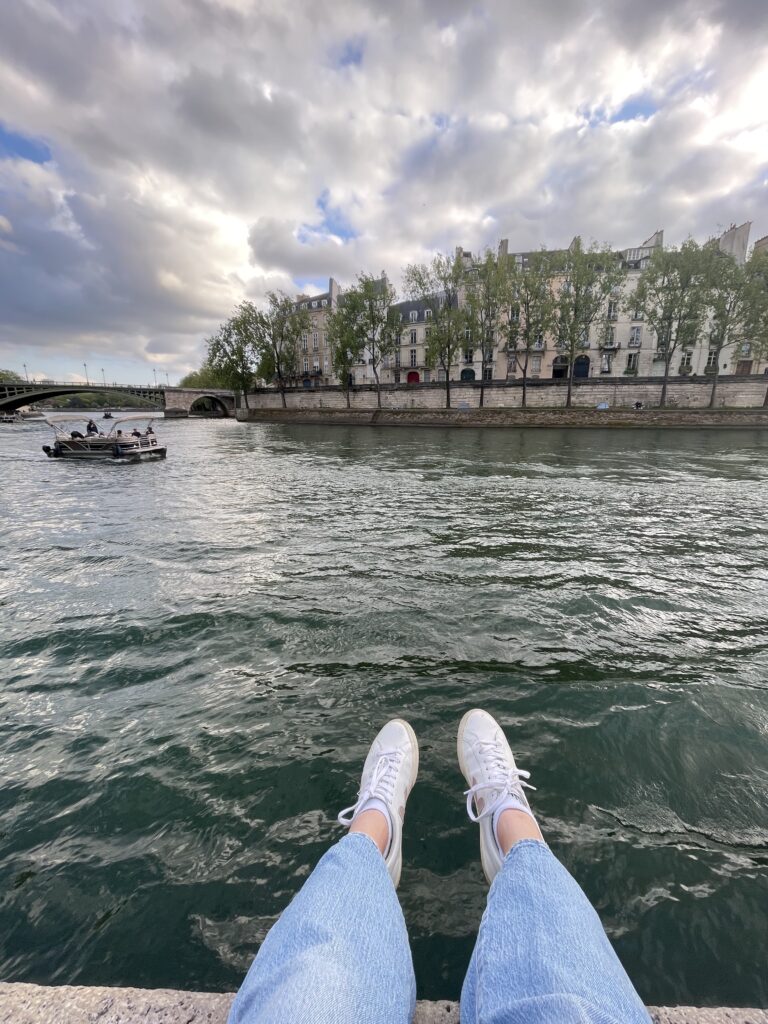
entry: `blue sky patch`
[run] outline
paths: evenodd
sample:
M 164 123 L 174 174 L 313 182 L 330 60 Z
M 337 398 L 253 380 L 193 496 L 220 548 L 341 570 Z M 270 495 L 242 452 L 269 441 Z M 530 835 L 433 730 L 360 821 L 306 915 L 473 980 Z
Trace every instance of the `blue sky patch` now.
M 659 108 L 657 103 L 652 100 L 651 97 L 645 94 L 639 94 L 628 99 L 609 119 L 611 123 L 634 120 L 638 118 L 647 119 L 657 112 Z
M 352 66 L 358 66 L 362 64 L 365 48 L 365 39 L 361 36 L 356 36 L 348 39 L 344 42 L 338 55 L 336 61 L 336 65 L 340 68 Z
M 51 159 L 51 150 L 43 140 L 30 137 L 14 132 L 7 128 L 0 122 L 0 159 L 17 157 L 40 164 L 44 163 Z

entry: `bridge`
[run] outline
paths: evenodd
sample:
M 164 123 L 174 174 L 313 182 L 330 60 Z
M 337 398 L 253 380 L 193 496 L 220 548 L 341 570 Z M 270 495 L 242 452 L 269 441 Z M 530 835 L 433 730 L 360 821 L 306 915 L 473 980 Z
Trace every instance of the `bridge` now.
M 234 414 L 235 402 L 234 392 L 220 389 L 190 389 L 166 386 L 114 385 L 88 383 L 45 381 L 0 381 L 0 412 L 11 412 L 27 405 L 42 403 L 57 397 L 86 393 L 104 394 L 113 399 L 112 404 L 119 406 L 121 398 L 128 396 L 143 399 L 158 408 L 164 409 L 167 417 L 182 417 L 192 415 L 230 416 Z

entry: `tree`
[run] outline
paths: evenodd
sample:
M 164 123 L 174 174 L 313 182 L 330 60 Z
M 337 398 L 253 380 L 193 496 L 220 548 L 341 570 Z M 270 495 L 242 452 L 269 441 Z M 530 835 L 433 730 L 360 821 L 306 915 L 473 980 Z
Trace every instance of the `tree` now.
M 226 386 L 242 393 L 246 409 L 248 409 L 248 392 L 254 383 L 257 358 L 257 327 L 260 314 L 252 303 L 245 301 L 238 306 L 234 315 L 222 324 L 216 333 L 207 340 L 207 362 L 220 379 L 226 382 Z
M 348 326 L 354 333 L 354 343 L 350 338 L 350 347 L 356 349 L 359 357 L 366 358 L 373 371 L 377 392 L 377 406 L 381 409 L 381 387 L 379 369 L 383 358 L 394 351 L 394 342 L 389 328 L 392 318 L 394 305 L 397 299 L 396 291 L 384 274 L 379 279 L 367 274 L 360 274 L 353 288 L 343 294 L 343 303 L 348 306 Z
M 556 306 L 552 286 L 552 255 L 544 250 L 529 255 L 526 267 L 510 259 L 505 269 L 502 308 L 504 316 L 503 330 L 506 336 L 506 350 L 508 358 L 512 358 L 514 366 L 522 372 L 522 408 L 527 406 L 527 382 L 529 361 L 532 353 L 543 348 L 546 337 L 554 330 L 556 323 Z
M 257 372 L 265 379 L 276 379 L 281 394 L 282 404 L 286 408 L 285 383 L 286 377 L 295 373 L 301 336 L 311 328 L 311 319 L 309 313 L 283 292 L 269 291 L 267 295 L 267 310 L 256 311 L 253 321 L 254 345 L 258 360 Z
M 0 369 L 0 382 L 14 383 L 15 382 L 22 382 L 23 378 L 18 374 L 13 371 L 5 369 Z
M 486 376 L 486 368 L 493 365 L 495 342 L 495 334 L 505 302 L 507 279 L 506 268 L 503 260 L 498 260 L 490 250 L 486 250 L 483 259 L 467 275 L 465 291 L 466 310 L 471 340 L 478 339 L 481 349 L 481 383 L 479 401 L 480 408 L 484 406 L 484 391 Z
M 423 302 L 431 314 L 431 324 L 426 346 L 427 360 L 432 365 L 438 365 L 445 374 L 446 408 L 450 408 L 450 381 L 452 368 L 464 343 L 468 317 L 460 307 L 460 296 L 465 277 L 465 268 L 461 257 L 458 253 L 453 257 L 438 253 L 429 264 L 412 264 L 407 267 L 404 274 L 406 290 L 410 298 Z
M 553 255 L 553 268 L 555 276 L 555 324 L 557 332 L 557 345 L 568 360 L 568 378 L 566 407 L 571 408 L 574 367 L 579 350 L 588 346 L 591 328 L 605 310 L 605 306 L 610 297 L 617 294 L 626 277 L 626 273 L 619 258 L 611 250 L 609 246 L 593 244 L 587 249 L 583 248 L 581 239 L 578 235 L 567 250 Z
M 345 393 L 347 408 L 350 408 L 350 380 L 354 365 L 360 360 L 363 349 L 359 324 L 361 298 L 359 293 L 354 291 L 341 296 L 337 306 L 329 315 L 326 322 L 327 337 L 330 345 L 333 370 Z
M 715 245 L 710 244 L 704 251 L 706 266 L 707 309 L 709 316 L 709 349 L 714 358 L 712 365 L 712 385 L 709 404 L 711 409 L 715 406 L 720 370 L 720 353 L 738 345 L 749 345 L 749 351 L 758 354 L 765 351 L 768 341 L 768 255 L 754 255 L 742 266 L 729 254 L 723 252 Z
M 675 352 L 693 347 L 703 325 L 708 305 L 708 288 L 707 275 L 710 258 L 707 252 L 693 240 L 687 240 L 680 248 L 656 249 L 641 273 L 634 295 L 630 299 L 633 308 L 640 312 L 652 331 L 656 332 L 658 351 L 664 358 L 664 374 L 660 402 L 661 407 L 665 407 L 671 362 Z
M 200 368 L 185 375 L 179 382 L 178 386 L 183 388 L 204 389 L 222 389 L 227 388 L 227 384 L 219 372 L 211 365 L 209 360 L 206 358 Z

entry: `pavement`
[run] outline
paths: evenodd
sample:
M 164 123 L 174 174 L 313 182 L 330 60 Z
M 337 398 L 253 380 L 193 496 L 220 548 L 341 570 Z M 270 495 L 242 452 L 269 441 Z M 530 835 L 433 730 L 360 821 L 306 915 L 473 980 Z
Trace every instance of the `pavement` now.
M 225 1024 L 234 993 L 220 994 L 126 988 L 66 986 L 43 986 L 21 983 L 0 983 L 0 1024 Z M 654 1024 L 768 1024 L 768 1009 L 666 1007 L 649 1009 Z M 459 1024 L 459 1004 L 445 1001 L 431 1002 L 418 1002 L 413 1024 Z

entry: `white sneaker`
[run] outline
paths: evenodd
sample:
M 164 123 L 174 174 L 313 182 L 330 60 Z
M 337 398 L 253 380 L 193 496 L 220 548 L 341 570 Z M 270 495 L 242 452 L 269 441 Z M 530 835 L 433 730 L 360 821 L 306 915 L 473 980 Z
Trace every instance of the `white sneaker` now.
M 473 709 L 465 714 L 459 726 L 457 742 L 457 751 L 460 768 L 470 788 L 466 791 L 468 816 L 480 825 L 481 862 L 489 884 L 500 869 L 504 858 L 495 835 L 493 813 L 507 802 L 512 806 L 518 805 L 532 814 L 522 787 L 536 789 L 524 781 L 530 778 L 530 773 L 517 768 L 512 752 L 501 728 L 491 715 L 480 709 Z M 474 800 L 476 812 L 472 806 Z
M 368 801 L 375 800 L 384 804 L 389 815 L 390 831 L 390 841 L 385 856 L 385 863 L 396 888 L 399 882 L 402 864 L 402 829 L 407 798 L 416 780 L 419 761 L 418 741 L 412 728 L 405 720 L 395 719 L 385 724 L 373 741 L 364 763 L 357 803 L 338 814 L 338 822 L 349 827 Z

